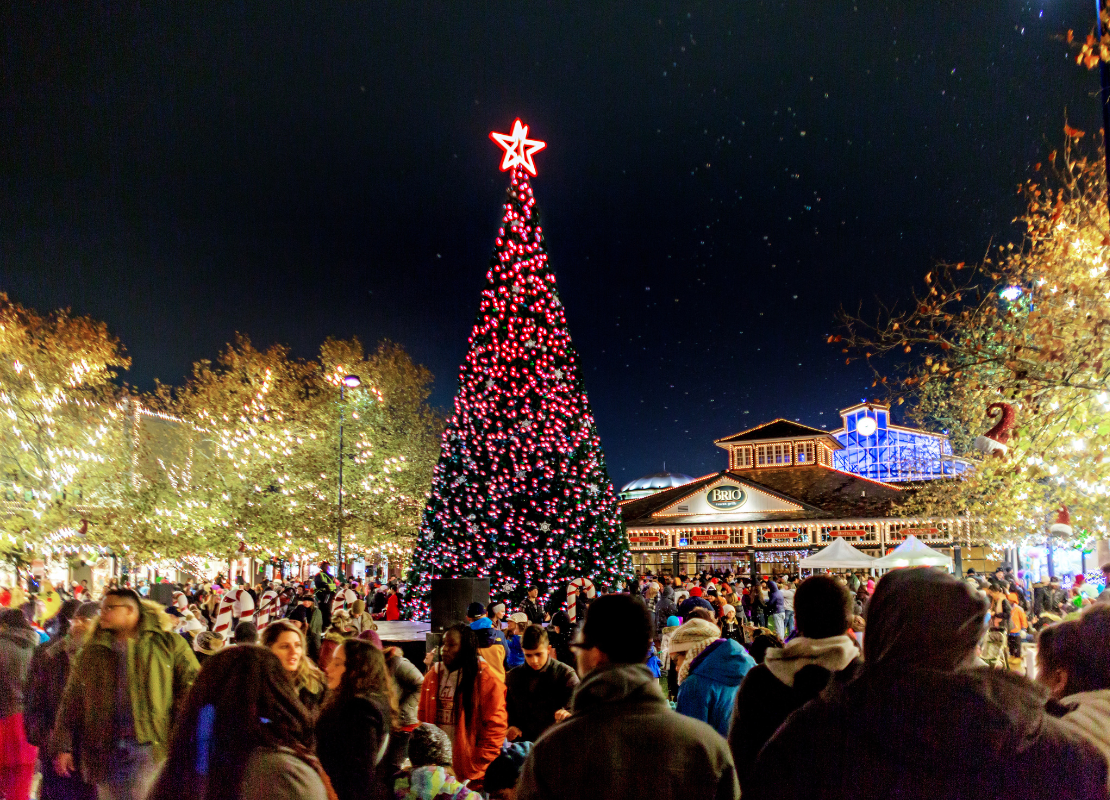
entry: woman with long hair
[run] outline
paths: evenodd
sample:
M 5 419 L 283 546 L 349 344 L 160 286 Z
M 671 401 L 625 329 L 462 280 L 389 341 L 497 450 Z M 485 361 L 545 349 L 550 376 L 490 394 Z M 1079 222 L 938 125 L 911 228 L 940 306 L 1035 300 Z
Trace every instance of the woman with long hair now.
M 479 659 L 477 638 L 474 631 L 464 624 L 452 626 L 444 635 L 440 651 L 441 662 L 433 664 L 423 682 L 418 713 L 419 721 L 435 724 L 451 736 L 453 749 L 453 765 L 457 778 L 471 781 L 471 788 L 479 789 L 487 768 L 500 753 L 507 731 L 506 687 L 504 683 L 485 662 Z
M 328 695 L 316 723 L 317 752 L 339 800 L 363 800 L 367 798 L 386 798 L 389 792 L 377 769 L 388 748 L 390 731 L 398 713 L 395 693 L 383 654 L 367 642 L 348 638 L 337 646 L 327 667 Z
M 262 647 L 242 646 L 225 649 L 208 659 L 186 698 L 172 733 L 168 757 L 148 800 L 213 800 L 220 797 L 242 800 L 326 800 L 335 796 L 328 792 L 325 777 L 312 751 L 313 732 L 311 717 L 299 700 L 282 664 L 274 654 Z
M 301 702 L 311 713 L 315 713 L 318 709 L 327 687 L 324 674 L 307 656 L 307 644 L 304 634 L 298 626 L 286 620 L 278 620 L 271 623 L 262 631 L 261 644 L 272 651 L 279 659 L 295 687 Z

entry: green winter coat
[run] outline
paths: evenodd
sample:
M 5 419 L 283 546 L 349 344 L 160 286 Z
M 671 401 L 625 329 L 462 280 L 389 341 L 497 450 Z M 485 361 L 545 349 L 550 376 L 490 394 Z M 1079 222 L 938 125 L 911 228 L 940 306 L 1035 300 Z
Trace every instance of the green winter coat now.
M 199 670 L 195 656 L 183 637 L 172 630 L 172 620 L 157 604 L 143 601 L 138 636 L 128 646 L 129 689 L 136 742 L 152 745 L 155 761 L 162 761 L 166 756 L 174 709 L 185 697 Z M 116 657 L 112 647 L 113 633 L 97 628 L 92 630 L 85 644 L 78 652 L 66 686 L 51 737 L 50 755 L 76 751 L 83 779 L 92 785 L 107 780 L 110 759 L 114 757 L 113 721 L 116 691 Z

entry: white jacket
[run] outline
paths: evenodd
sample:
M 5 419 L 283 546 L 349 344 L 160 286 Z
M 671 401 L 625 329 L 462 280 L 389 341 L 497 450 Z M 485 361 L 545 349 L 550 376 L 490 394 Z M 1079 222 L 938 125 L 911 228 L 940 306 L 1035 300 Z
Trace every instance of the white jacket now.
M 1097 747 L 1110 764 L 1110 689 L 1079 693 L 1063 698 L 1061 702 L 1065 705 L 1076 706 L 1061 718 L 1061 722 L 1073 732 L 1083 737 Z

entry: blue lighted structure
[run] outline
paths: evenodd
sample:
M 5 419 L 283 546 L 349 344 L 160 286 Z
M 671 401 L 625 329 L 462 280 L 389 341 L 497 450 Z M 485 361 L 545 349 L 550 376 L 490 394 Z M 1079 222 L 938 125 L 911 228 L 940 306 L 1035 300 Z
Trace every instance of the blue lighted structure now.
M 830 433 L 845 447 L 832 454 L 833 466 L 837 469 L 864 477 L 886 482 L 900 482 L 954 477 L 965 471 L 969 465 L 967 461 L 953 456 L 950 442 L 945 435 L 893 424 L 890 420 L 889 406 L 872 403 L 862 403 L 841 411 L 843 427 Z

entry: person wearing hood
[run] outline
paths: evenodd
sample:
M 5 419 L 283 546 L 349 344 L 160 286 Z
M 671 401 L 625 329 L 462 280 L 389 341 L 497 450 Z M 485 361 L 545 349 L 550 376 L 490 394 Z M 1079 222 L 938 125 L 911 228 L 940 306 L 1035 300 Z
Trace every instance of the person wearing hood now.
M 653 621 L 656 635 L 659 635 L 663 628 L 666 627 L 668 618 L 677 614 L 677 607 L 674 600 L 675 594 L 674 588 L 667 582 L 662 588 L 659 596 L 656 602 Z
M 99 616 L 100 604 L 86 601 L 80 605 L 73 617 L 64 637 L 36 650 L 29 667 L 24 697 L 24 726 L 28 741 L 40 749 L 42 782 L 40 788 L 40 800 L 95 800 L 96 793 L 95 787 L 85 783 L 78 777 L 63 777 L 56 774 L 47 756 L 47 746 L 59 705 L 76 653 Z
M 1107 764 L 1098 751 L 1047 713 L 1047 691 L 1008 671 L 974 668 L 976 648 L 985 629 L 988 602 L 964 582 L 935 568 L 895 569 L 882 577 L 869 603 L 863 665 L 853 676 L 841 671 L 823 693 L 792 714 L 760 752 L 744 791 L 752 796 L 805 796 L 818 800 L 877 800 L 895 797 L 905 800 L 963 797 L 1058 798 L 1065 779 L 1069 798 L 1107 798 Z
M 159 765 L 166 757 L 174 707 L 185 697 L 199 670 L 198 661 L 181 636 L 172 631 L 172 621 L 157 604 L 142 601 L 132 589 L 117 589 L 106 592 L 99 619 L 78 653 L 63 695 L 50 740 L 56 772 L 66 777 L 75 773 L 74 746 L 80 745 L 82 779 L 97 786 L 100 798 L 145 798 Z
M 785 641 L 787 636 L 786 623 L 786 609 L 785 598 L 776 582 L 772 580 L 767 583 L 768 589 L 767 610 L 770 626 L 781 640 Z
M 767 649 L 763 663 L 749 671 L 739 688 L 728 736 L 742 791 L 746 791 L 753 767 L 760 750 L 791 713 L 819 694 L 827 685 L 832 675 L 858 662 L 858 649 L 847 633 L 850 626 L 852 599 L 847 588 L 830 576 L 820 575 L 807 579 L 798 586 L 794 596 L 795 618 L 799 635 L 783 647 Z
M 575 661 L 570 645 L 571 638 L 574 628 L 566 611 L 558 610 L 552 615 L 550 623 L 547 629 L 549 640 L 549 646 L 558 661 L 573 666 Z
M 696 618 L 688 621 L 675 631 L 670 641 L 669 656 L 678 671 L 677 712 L 706 722 L 715 728 L 722 736 L 726 736 L 738 689 L 747 672 L 756 664 L 741 644 L 732 639 L 722 638 L 720 629 L 711 622 Z
M 728 745 L 709 724 L 673 712 L 644 662 L 652 640 L 652 621 L 642 600 L 625 595 L 605 595 L 594 600 L 574 641 L 578 671 L 583 680 L 573 695 L 571 717 L 543 733 L 525 761 L 517 787 L 516 800 L 553 800 L 557 798 L 590 797 L 631 800 L 643 797 L 646 789 L 654 800 L 738 800 L 739 790 Z
M 1047 687 L 1066 713 L 1059 719 L 1067 729 L 1089 741 L 1110 761 L 1110 605 L 1101 603 L 1089 608 L 1078 618 L 1043 628 L 1038 640 L 1038 681 Z
M 486 615 L 486 609 L 481 603 L 475 602 L 470 604 L 467 611 L 467 619 L 469 626 L 475 633 L 477 639 L 479 655 L 490 667 L 495 674 L 504 682 L 506 673 L 505 663 L 508 652 L 508 645 L 502 632 L 494 627 L 492 618 Z
M 39 636 L 19 609 L 5 608 L 0 611 L 0 796 L 12 800 L 26 800 L 29 795 L 35 771 L 37 748 L 28 742 L 24 727 L 24 688 L 32 658 L 39 643 Z

